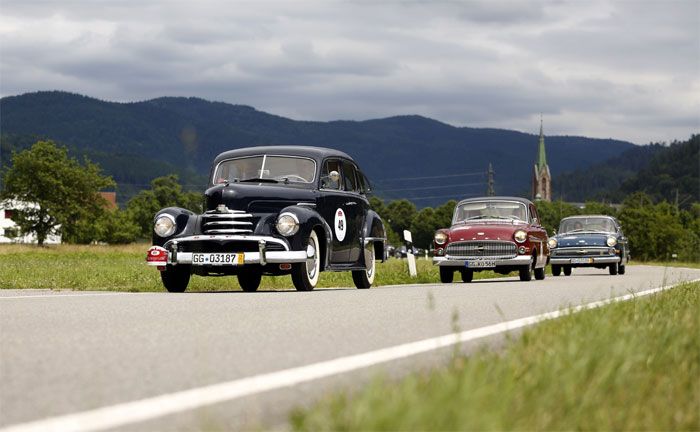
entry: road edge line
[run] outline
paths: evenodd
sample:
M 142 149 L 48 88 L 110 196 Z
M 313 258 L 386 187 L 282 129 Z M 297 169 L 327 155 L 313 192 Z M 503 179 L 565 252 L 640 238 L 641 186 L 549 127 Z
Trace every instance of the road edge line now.
M 26 432 L 63 431 L 86 432 L 108 429 L 145 421 L 265 392 L 288 387 L 392 361 L 526 327 L 545 321 L 572 314 L 665 291 L 686 283 L 700 282 L 700 278 L 590 303 L 557 311 L 549 312 L 478 328 L 381 349 L 273 372 L 161 395 L 81 412 L 12 425 L 0 428 L 0 432 Z

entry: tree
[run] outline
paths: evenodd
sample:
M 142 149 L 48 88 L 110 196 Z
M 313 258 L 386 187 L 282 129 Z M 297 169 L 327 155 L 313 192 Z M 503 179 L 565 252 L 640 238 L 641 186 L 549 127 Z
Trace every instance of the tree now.
M 111 177 L 103 176 L 99 166 L 85 159 L 82 165 L 75 158 L 69 158 L 67 148 L 57 146 L 51 141 L 38 141 L 29 149 L 12 155 L 12 166 L 5 174 L 2 198 L 24 203 L 24 208 L 18 209 L 13 218 L 23 234 L 35 233 L 39 246 L 43 244 L 48 235 L 55 232 L 61 233 L 67 241 L 83 240 L 96 232 L 91 222 L 98 220 L 105 211 L 106 202 L 98 193 L 101 189 L 115 185 Z
M 139 235 L 144 238 L 150 237 L 153 227 L 153 218 L 156 213 L 163 208 L 172 206 L 185 208 L 197 213 L 201 213 L 202 209 L 202 194 L 193 192 L 186 192 L 182 190 L 182 186 L 179 184 L 177 175 L 173 174 L 157 178 L 151 181 L 151 190 L 144 190 L 139 193 L 127 203 L 127 211 L 131 220 L 139 227 Z
M 387 206 L 385 223 L 387 223 L 393 231 L 403 238 L 403 230 L 409 229 L 412 221 L 417 212 L 415 204 L 405 199 L 391 201 Z

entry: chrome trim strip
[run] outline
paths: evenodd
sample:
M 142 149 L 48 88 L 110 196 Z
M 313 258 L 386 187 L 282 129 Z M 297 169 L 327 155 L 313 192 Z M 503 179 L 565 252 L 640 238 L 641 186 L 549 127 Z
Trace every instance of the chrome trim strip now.
M 203 234 L 201 235 L 197 235 L 184 237 L 173 239 L 165 243 L 163 247 L 167 249 L 171 243 L 175 241 L 180 242 L 195 242 L 212 240 L 215 241 L 244 241 L 259 242 L 261 239 L 268 243 L 273 243 L 278 244 L 284 247 L 285 251 L 289 251 L 289 245 L 284 241 L 275 237 L 254 235 L 213 235 Z M 268 252 L 269 255 L 274 252 Z
M 558 258 L 550 257 L 550 264 L 563 265 L 582 266 L 586 266 L 598 264 L 602 264 L 619 263 L 621 258 L 616 256 L 600 257 L 590 257 L 582 256 L 580 257 L 574 257 L 574 259 L 585 258 L 589 258 L 593 259 L 593 263 L 583 263 L 571 264 L 571 258 Z
M 261 258 L 260 252 L 244 252 L 244 265 L 253 264 L 263 265 L 272 263 L 274 264 L 306 262 L 306 251 L 274 251 L 272 252 L 265 252 L 264 257 Z M 172 264 L 192 264 L 192 252 L 179 252 L 177 256 L 177 262 Z M 220 266 L 236 266 L 229 264 L 219 265 Z M 207 266 L 217 267 L 217 265 L 209 265 Z
M 201 216 L 206 219 L 208 218 L 215 219 L 231 219 L 252 218 L 254 215 L 247 213 L 240 212 L 242 213 L 206 213 Z
M 433 257 L 433 265 L 444 266 L 454 266 L 465 267 L 466 261 L 476 261 L 480 260 L 487 261 L 495 261 L 496 267 L 501 266 L 511 266 L 530 265 L 532 262 L 532 256 L 528 255 L 523 255 L 508 259 L 489 259 L 488 257 L 477 259 L 459 259 L 448 257 Z

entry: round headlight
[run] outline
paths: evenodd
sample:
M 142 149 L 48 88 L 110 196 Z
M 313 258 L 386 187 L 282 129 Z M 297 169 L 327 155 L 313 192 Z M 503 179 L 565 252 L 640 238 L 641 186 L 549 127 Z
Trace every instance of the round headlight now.
M 278 217 L 276 225 L 277 230 L 281 235 L 286 236 L 290 236 L 295 234 L 299 229 L 299 223 L 298 219 L 294 214 L 290 213 L 283 213 Z
M 446 234 L 443 232 L 437 232 L 434 237 L 434 240 L 436 244 L 441 245 L 445 244 L 448 238 L 447 234 Z
M 519 230 L 514 233 L 514 238 L 516 242 L 521 243 L 525 242 L 527 238 L 527 234 L 526 232 L 522 230 Z
M 163 237 L 167 237 L 171 235 L 175 232 L 176 228 L 176 223 L 174 217 L 168 214 L 161 214 L 156 220 L 154 226 L 154 231 L 158 236 Z
M 606 242 L 609 247 L 613 247 L 617 244 L 617 240 L 615 237 L 611 236 L 609 236 Z
M 550 238 L 548 241 L 548 245 L 550 249 L 556 248 L 557 246 L 557 240 L 554 238 Z

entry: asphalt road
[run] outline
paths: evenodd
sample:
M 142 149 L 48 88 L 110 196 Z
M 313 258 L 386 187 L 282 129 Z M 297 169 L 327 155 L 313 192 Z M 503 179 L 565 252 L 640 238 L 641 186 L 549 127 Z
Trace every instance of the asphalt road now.
M 186 430 L 273 427 L 284 423 L 287 412 L 294 407 L 307 404 L 334 388 L 359 386 L 376 373 L 400 374 L 444 360 L 451 350 L 442 349 L 344 373 L 333 373 L 292 386 L 275 389 L 274 380 L 283 376 L 241 382 L 237 380 L 322 362 L 508 321 L 599 300 L 700 278 L 700 270 L 629 265 L 626 276 L 611 276 L 600 270 L 575 270 L 573 276 L 548 277 L 544 281 L 520 282 L 513 278 L 449 284 L 392 286 L 366 290 L 340 289 L 309 292 L 207 293 L 119 293 L 28 290 L 0 290 L 0 428 L 165 395 L 144 408 L 177 405 L 179 400 L 169 396 L 185 390 L 232 382 L 246 389 L 272 381 L 270 390 L 219 399 L 215 403 L 122 421 L 119 430 Z M 503 336 L 468 343 L 463 349 L 468 350 L 486 341 L 497 343 Z M 129 415 L 140 410 L 130 406 Z

